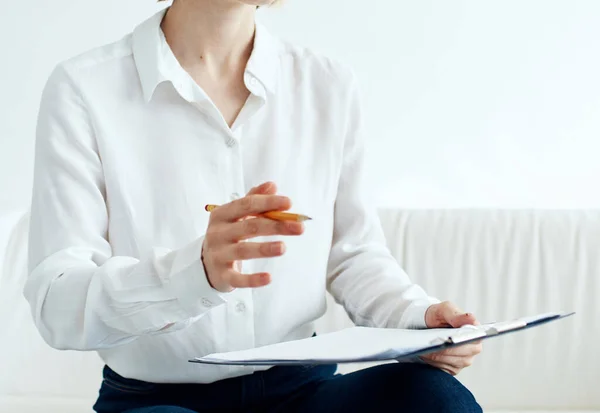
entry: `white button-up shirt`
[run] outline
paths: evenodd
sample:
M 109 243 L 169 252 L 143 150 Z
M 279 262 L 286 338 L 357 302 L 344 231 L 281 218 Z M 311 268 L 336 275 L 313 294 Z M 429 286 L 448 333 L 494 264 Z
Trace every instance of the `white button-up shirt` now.
M 162 11 L 118 42 L 87 53 L 59 65 L 49 79 L 43 95 L 38 123 L 29 251 L 30 274 L 25 289 L 39 331 L 48 343 L 59 349 L 96 350 L 105 362 L 123 376 L 154 382 L 188 382 L 205 383 L 253 372 L 257 368 L 212 366 L 187 363 L 190 358 L 310 337 L 315 332 L 313 322 L 325 312 L 326 287 L 360 326 L 424 327 L 424 312 L 434 301 L 419 286 L 412 284 L 386 248 L 376 211 L 363 192 L 363 139 L 357 89 L 352 72 L 326 58 L 278 40 L 257 24 L 254 47 L 243 78 L 250 95 L 231 129 L 207 95 L 178 64 L 161 31 Z M 293 211 L 311 216 L 303 236 L 284 239 L 288 251 L 280 258 L 244 261 L 244 272 L 271 272 L 272 284 L 260 289 L 238 289 L 223 295 L 209 286 L 200 257 L 203 237 L 209 218 L 204 205 L 228 203 L 264 181 L 274 181 L 282 194 L 292 198 Z

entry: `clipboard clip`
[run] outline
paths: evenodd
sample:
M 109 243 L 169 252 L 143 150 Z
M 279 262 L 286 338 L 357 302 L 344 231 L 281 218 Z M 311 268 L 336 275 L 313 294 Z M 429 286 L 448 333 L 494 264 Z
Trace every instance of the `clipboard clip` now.
M 497 335 L 501 333 L 522 328 L 527 326 L 526 322 L 522 320 L 510 321 L 502 322 L 480 326 L 467 326 L 461 327 L 461 331 L 453 335 L 446 338 L 436 338 L 431 343 L 432 345 L 451 344 L 458 344 L 477 339 Z
M 482 329 L 476 329 L 471 330 L 464 331 L 447 338 L 448 344 L 458 344 L 479 338 L 485 337 L 488 335 L 486 330 Z
M 486 333 L 483 328 L 471 325 L 466 325 L 460 328 L 460 332 L 451 336 L 443 337 L 439 337 L 431 341 L 432 346 L 433 345 L 452 344 L 456 344 L 474 339 L 481 337 L 485 337 Z

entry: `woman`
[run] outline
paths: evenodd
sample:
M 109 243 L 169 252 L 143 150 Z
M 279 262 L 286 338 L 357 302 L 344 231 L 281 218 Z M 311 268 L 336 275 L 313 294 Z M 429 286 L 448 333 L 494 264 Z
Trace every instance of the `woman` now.
M 50 78 L 42 97 L 37 134 L 35 180 L 31 215 L 30 274 L 25 290 L 42 337 L 56 349 L 97 350 L 106 364 L 96 412 L 148 412 L 266 411 L 270 412 L 323 411 L 481 412 L 472 395 L 452 376 L 468 365 L 481 349 L 478 343 L 424 358 L 425 363 L 384 365 L 344 376 L 334 375 L 336 366 L 255 368 L 194 365 L 187 362 L 190 357 L 255 347 L 314 335 L 313 321 L 325 312 L 325 286 L 360 325 L 396 328 L 452 327 L 477 322 L 473 316 L 432 298 L 411 282 L 387 251 L 375 211 L 362 195 L 363 140 L 355 81 L 351 72 L 333 61 L 276 39 L 254 20 L 257 6 L 268 6 L 271 0 L 175 0 L 173 6 L 140 25 L 130 36 L 59 65 Z M 311 224 L 276 222 L 260 216 L 263 212 L 290 209 L 293 198 L 295 211 L 312 216 Z M 222 205 L 209 214 L 202 210 L 209 203 Z

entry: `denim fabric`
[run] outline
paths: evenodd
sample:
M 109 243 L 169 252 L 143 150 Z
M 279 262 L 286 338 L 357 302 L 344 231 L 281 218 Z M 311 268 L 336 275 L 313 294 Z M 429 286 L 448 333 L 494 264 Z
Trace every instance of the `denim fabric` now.
M 107 366 L 104 370 L 104 379 L 98 400 L 94 407 L 97 413 L 202 413 L 209 412 L 280 413 L 303 412 L 340 412 L 463 413 L 482 413 L 481 409 L 470 392 L 457 380 L 445 372 L 423 364 L 387 364 L 344 375 L 335 374 L 336 365 L 290 367 L 275 367 L 265 371 L 208 384 L 155 384 L 121 377 Z

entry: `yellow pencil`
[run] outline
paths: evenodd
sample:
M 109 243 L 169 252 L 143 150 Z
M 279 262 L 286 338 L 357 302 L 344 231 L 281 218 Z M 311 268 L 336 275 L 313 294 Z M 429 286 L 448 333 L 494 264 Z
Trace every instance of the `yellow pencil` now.
M 259 215 L 273 220 L 282 221 L 292 221 L 301 222 L 313 219 L 305 215 L 298 214 L 280 211 L 269 211 Z M 210 212 L 219 206 L 210 204 L 205 206 L 205 210 Z

